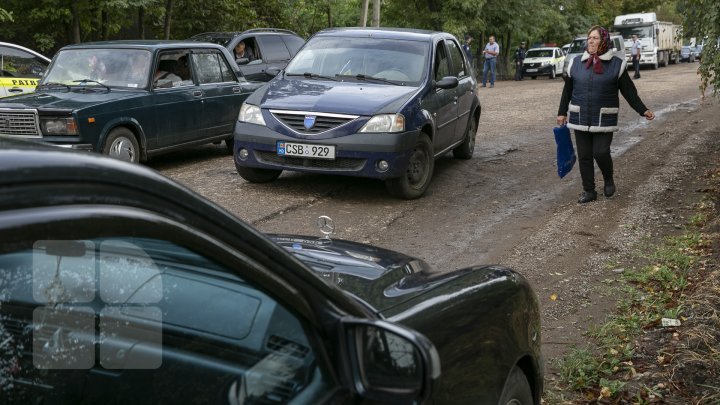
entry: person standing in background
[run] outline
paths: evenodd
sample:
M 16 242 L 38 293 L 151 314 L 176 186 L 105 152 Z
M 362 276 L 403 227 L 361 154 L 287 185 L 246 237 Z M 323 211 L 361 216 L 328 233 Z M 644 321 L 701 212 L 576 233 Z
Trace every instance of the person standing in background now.
M 494 86 L 496 75 L 496 66 L 497 56 L 500 50 L 499 45 L 495 42 L 495 38 L 492 34 L 489 38 L 489 41 L 486 45 L 483 51 L 483 55 L 485 59 L 483 68 L 483 72 L 482 87 L 486 87 L 487 78 L 490 72 L 490 87 L 493 88 Z
M 472 40 L 472 37 L 468 34 L 464 35 L 465 42 L 462 46 L 462 48 L 470 64 L 470 65 L 474 67 L 474 62 L 470 44 Z
M 640 54 L 642 46 L 641 45 L 641 41 L 639 40 L 637 35 L 633 34 L 632 37 L 633 45 L 632 43 L 631 52 L 632 60 L 634 71 L 634 79 L 640 79 L 640 71 L 639 66 L 640 58 Z
M 525 58 L 526 53 L 525 46 L 525 42 L 521 42 L 521 43 L 516 50 L 514 56 L 516 69 L 514 81 L 518 81 L 522 80 L 522 72 L 523 62 Z

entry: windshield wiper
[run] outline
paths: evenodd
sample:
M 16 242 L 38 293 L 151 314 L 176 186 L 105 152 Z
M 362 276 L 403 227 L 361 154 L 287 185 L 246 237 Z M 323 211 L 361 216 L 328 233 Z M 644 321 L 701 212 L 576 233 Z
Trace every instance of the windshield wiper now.
M 369 80 L 381 82 L 396 85 L 404 85 L 404 82 L 400 82 L 387 79 L 383 78 L 366 75 L 362 74 L 352 75 L 344 75 L 336 74 L 336 77 L 343 78 L 352 77 L 350 78 L 355 78 L 359 80 Z
M 104 87 L 109 91 L 112 89 L 108 86 L 98 81 L 89 79 L 83 79 L 81 80 L 75 80 L 72 82 L 77 83 L 85 84 L 90 83 L 95 83 L 100 85 Z
M 59 86 L 66 87 L 68 90 L 69 91 L 71 90 L 70 86 L 66 84 L 57 82 L 46 82 L 48 83 L 44 83 L 38 86 L 38 88 L 51 87 Z
M 303 76 L 307 78 L 320 79 L 326 79 L 330 80 L 337 81 L 337 79 L 333 77 L 318 74 L 309 72 L 306 72 L 301 74 L 297 73 L 287 73 L 284 75 L 289 76 Z

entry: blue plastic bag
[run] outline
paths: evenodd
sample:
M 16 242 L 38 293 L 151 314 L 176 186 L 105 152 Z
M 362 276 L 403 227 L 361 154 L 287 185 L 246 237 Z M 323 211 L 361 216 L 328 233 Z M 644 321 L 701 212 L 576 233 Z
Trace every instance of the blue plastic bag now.
M 572 142 L 569 128 L 565 125 L 554 128 L 554 134 L 557 147 L 557 165 L 559 178 L 562 178 L 571 171 L 577 159 Z

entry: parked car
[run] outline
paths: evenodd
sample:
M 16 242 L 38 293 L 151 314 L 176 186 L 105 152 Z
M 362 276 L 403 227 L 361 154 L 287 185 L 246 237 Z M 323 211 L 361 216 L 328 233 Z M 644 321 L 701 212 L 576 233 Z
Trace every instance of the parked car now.
M 564 55 L 567 55 L 569 51 L 571 44 L 568 43 L 568 44 L 563 45 L 561 49 L 562 49 Z
M 695 62 L 696 58 L 696 47 L 689 44 L 685 44 L 681 47 L 680 56 L 680 61 L 683 62 L 688 62 L 690 63 Z
M 585 52 L 587 44 L 587 35 L 575 37 L 571 44 L 570 48 L 563 64 L 563 78 L 567 77 L 570 61 L 574 59 L 575 57 L 580 56 Z M 622 59 L 625 59 L 625 43 L 624 39 L 621 35 L 611 34 L 611 39 L 613 46 L 612 53 L 616 56 Z
M 150 169 L 91 154 L 0 136 L 0 278 L 0 377 L 3 381 L 3 403 L 214 403 L 223 404 L 324 403 L 417 403 L 540 404 L 543 376 L 538 305 L 535 295 L 522 275 L 501 266 L 476 266 L 454 271 L 436 271 L 421 260 L 381 248 L 331 238 L 330 220 L 323 217 L 326 236 L 264 235 L 208 201 Z
M 235 130 L 235 164 L 240 175 L 246 180 L 259 183 L 273 181 L 285 170 L 366 177 L 384 180 L 391 194 L 407 199 L 419 198 L 427 190 L 433 174 L 434 159 L 451 151 L 456 158 L 467 159 L 472 158 L 481 107 L 477 92 L 477 82 L 456 38 L 446 33 L 417 30 L 344 28 L 323 30 L 312 37 L 282 73 L 256 92 L 243 104 Z
M 36 93 L 0 100 L 0 114 L 6 121 L 0 128 L 0 134 L 37 139 L 71 148 L 89 150 L 132 162 L 142 161 L 151 156 L 200 144 L 225 141 L 231 151 L 234 124 L 241 104 L 248 95 L 263 83 L 250 83 L 236 74 L 237 66 L 228 51 L 220 45 L 172 41 L 111 41 L 66 46 L 56 54 L 48 71 L 40 81 Z
M 193 35 L 190 40 L 211 42 L 225 46 L 234 57 L 234 49 L 242 40 L 246 47 L 254 56 L 255 60 L 237 60 L 243 75 L 249 80 L 267 82 L 286 66 L 289 61 L 304 44 L 305 40 L 294 32 L 282 29 L 264 28 L 266 29 L 253 29 L 240 32 L 209 32 Z
M 554 79 L 557 75 L 561 73 L 565 57 L 563 51 L 557 47 L 543 47 L 539 48 L 534 48 L 527 51 L 526 56 L 524 60 L 522 69 L 524 77 L 530 77 L 535 80 L 538 76 L 549 76 L 550 79 Z
M 45 72 L 50 62 L 50 59 L 30 49 L 12 43 L 0 42 L 0 98 L 20 94 L 34 92 L 39 80 Z

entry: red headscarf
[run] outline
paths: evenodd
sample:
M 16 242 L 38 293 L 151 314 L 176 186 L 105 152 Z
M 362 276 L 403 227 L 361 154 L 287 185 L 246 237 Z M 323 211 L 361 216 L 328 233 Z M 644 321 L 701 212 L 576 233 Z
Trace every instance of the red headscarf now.
M 603 71 L 601 61 L 599 57 L 608 51 L 610 46 L 610 35 L 608 30 L 600 26 L 595 25 L 589 30 L 588 35 L 594 31 L 598 31 L 600 38 L 600 42 L 598 46 L 596 54 L 591 54 L 586 63 L 586 68 L 590 68 L 591 65 L 594 66 L 594 70 L 596 74 L 602 74 Z

